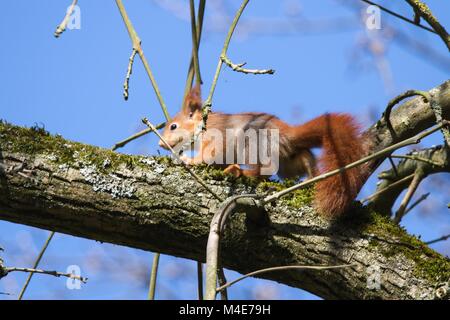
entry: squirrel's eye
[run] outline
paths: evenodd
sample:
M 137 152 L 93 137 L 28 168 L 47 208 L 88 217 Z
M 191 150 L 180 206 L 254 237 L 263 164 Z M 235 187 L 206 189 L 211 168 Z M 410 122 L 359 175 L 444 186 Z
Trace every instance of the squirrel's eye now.
M 175 130 L 177 128 L 177 124 L 176 123 L 173 123 L 172 125 L 171 123 L 170 130 Z
M 189 114 L 189 118 L 192 118 L 193 117 L 193 113 L 191 111 Z

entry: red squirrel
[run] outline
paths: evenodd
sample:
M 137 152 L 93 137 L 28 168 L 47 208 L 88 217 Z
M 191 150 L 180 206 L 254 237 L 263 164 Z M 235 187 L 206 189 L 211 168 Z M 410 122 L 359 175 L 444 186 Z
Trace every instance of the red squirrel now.
M 305 175 L 311 177 L 321 172 L 325 172 L 336 169 L 359 159 L 365 155 L 364 144 L 356 121 L 351 115 L 334 113 L 325 114 L 300 125 L 292 126 L 284 122 L 275 116 L 264 113 L 246 113 L 230 114 L 211 112 L 208 116 L 206 132 L 215 130 L 223 134 L 224 139 L 226 130 L 241 129 L 277 129 L 279 133 L 279 140 L 278 177 L 283 178 L 292 178 Z M 366 175 L 360 166 L 318 182 L 315 186 L 315 197 L 314 204 L 318 212 L 329 217 L 339 216 L 347 210 L 359 192 L 366 179 Z M 171 147 L 176 147 L 183 140 L 181 132 L 188 133 L 191 139 L 202 122 L 202 104 L 200 89 L 196 86 L 187 96 L 183 104 L 182 110 L 166 124 L 162 136 Z M 197 153 L 193 158 L 182 155 L 182 160 L 190 165 L 210 162 L 212 156 L 217 156 L 217 152 L 225 153 L 225 141 L 201 139 Z M 250 164 L 244 163 L 245 167 L 236 162 L 225 164 L 216 164 L 235 176 L 251 176 L 260 177 L 262 165 L 258 162 Z M 310 148 L 321 147 L 323 151 L 317 166 L 315 158 Z M 167 149 L 165 143 L 161 140 L 158 145 Z

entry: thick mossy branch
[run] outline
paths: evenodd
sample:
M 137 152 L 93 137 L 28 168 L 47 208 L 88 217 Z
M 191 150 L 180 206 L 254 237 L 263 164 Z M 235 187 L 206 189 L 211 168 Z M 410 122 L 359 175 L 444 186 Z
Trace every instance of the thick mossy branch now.
M 61 137 L 51 135 L 39 128 L 22 128 L 1 122 L 0 127 L 0 219 L 92 239 L 203 261 L 210 220 L 214 210 L 220 204 L 180 167 L 167 158 L 123 155 L 99 148 L 65 140 Z M 246 220 L 244 215 L 234 215 L 222 243 L 222 261 L 224 266 L 242 273 L 246 273 L 263 268 L 284 265 L 332 265 L 352 263 L 355 267 L 332 270 L 295 270 L 262 274 L 262 277 L 305 289 L 322 297 L 331 299 L 344 298 L 352 299 L 375 298 L 392 299 L 435 298 L 436 287 L 450 277 L 450 262 L 380 215 L 358 205 L 343 219 L 331 222 L 319 217 L 310 204 L 314 195 L 312 189 L 298 191 L 274 204 L 265 207 L 272 223 L 268 226 L 258 226 Z M 265 193 L 289 186 L 293 182 L 277 183 L 245 178 L 237 179 L 211 167 L 202 166 L 194 168 L 214 191 L 224 197 L 246 193 Z M 367 284 L 372 266 L 380 267 L 380 289 L 370 289 Z

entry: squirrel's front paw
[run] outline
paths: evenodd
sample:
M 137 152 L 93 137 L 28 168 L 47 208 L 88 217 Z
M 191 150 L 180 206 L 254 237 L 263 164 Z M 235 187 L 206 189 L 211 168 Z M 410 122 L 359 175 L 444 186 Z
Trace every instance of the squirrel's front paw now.
M 229 165 L 228 167 L 224 169 L 224 173 L 232 174 L 232 175 L 236 177 L 240 177 L 242 175 L 242 171 L 239 165 L 237 164 L 231 164 L 233 165 Z

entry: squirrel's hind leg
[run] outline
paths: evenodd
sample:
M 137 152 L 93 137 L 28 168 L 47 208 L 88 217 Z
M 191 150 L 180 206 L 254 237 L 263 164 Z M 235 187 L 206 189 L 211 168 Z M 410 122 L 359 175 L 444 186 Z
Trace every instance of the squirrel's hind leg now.
M 304 149 L 306 150 L 302 150 L 297 156 L 297 161 L 302 164 L 303 170 L 306 174 L 308 179 L 310 179 L 314 177 L 317 173 L 317 166 L 315 157 L 309 149 Z

